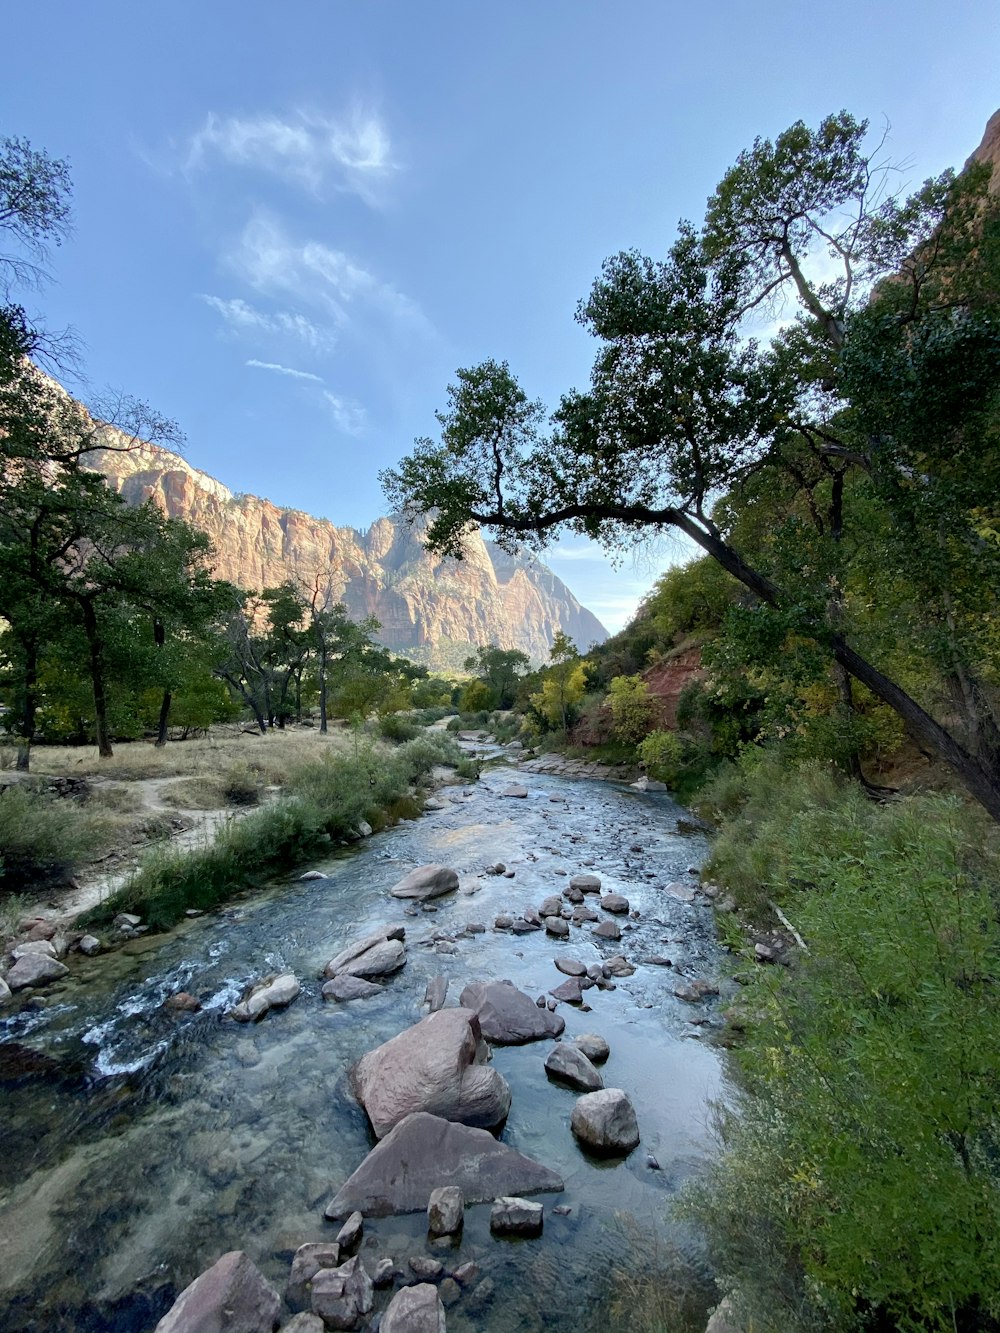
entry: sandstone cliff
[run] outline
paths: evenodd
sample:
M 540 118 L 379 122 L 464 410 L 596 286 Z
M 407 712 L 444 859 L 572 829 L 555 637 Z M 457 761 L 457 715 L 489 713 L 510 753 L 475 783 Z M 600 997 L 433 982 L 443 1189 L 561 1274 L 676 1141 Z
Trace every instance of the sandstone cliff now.
M 214 573 L 246 589 L 258 589 L 291 581 L 310 591 L 317 580 L 357 618 L 373 615 L 382 623 L 380 638 L 389 648 L 440 669 L 457 668 L 475 647 L 489 643 L 525 651 L 535 662 L 546 658 L 555 633 L 562 628 L 582 649 L 607 638 L 607 631 L 548 568 L 537 562 L 512 558 L 476 535 L 470 540 L 467 558 L 461 562 L 433 557 L 421 546 L 418 532 L 391 518 L 379 518 L 365 533 L 248 495 L 239 495 L 169 451 L 143 443 L 127 453 L 96 451 L 92 456 L 95 467 L 130 504 L 153 498 L 169 516 L 184 519 L 209 536 L 215 549 Z

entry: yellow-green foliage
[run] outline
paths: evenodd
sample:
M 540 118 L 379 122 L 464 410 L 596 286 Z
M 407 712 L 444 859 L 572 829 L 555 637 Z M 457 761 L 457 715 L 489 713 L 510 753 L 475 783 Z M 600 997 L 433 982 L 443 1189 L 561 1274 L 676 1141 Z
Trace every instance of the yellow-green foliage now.
M 638 746 L 637 755 L 651 776 L 670 785 L 677 781 L 684 758 L 684 745 L 676 733 L 665 729 L 658 729 L 646 736 Z
M 640 675 L 614 677 L 610 682 L 608 700 L 613 720 L 613 730 L 616 738 L 627 744 L 638 745 L 649 732 L 653 718 L 653 703 L 648 686 Z
M 531 696 L 531 704 L 552 728 L 565 726 L 568 715 L 582 700 L 586 692 L 587 678 L 586 667 L 582 662 L 573 664 L 567 663 L 552 669 L 543 681 L 541 691 Z
M 707 1224 L 724 1278 L 739 1286 L 770 1327 L 885 1328 L 924 1330 L 983 1330 L 1000 1317 L 1000 1120 L 1000 936 L 996 897 L 1000 874 L 995 828 L 953 798 L 925 796 L 885 807 L 867 801 L 856 787 L 826 781 L 814 766 L 775 772 L 766 762 L 744 777 L 743 812 L 725 825 L 712 862 L 715 874 L 753 869 L 765 891 L 781 901 L 810 948 L 794 969 L 758 968 L 745 1008 L 760 1015 L 742 1055 L 747 1090 L 738 1115 L 730 1120 L 725 1152 L 693 1206 Z M 733 828 L 749 848 L 741 863 L 725 839 Z

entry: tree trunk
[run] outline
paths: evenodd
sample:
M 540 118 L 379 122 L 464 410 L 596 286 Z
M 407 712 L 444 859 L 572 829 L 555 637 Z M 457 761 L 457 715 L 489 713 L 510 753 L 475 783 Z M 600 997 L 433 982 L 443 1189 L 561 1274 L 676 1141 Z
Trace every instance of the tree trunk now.
M 89 648 L 90 668 L 95 710 L 95 727 L 97 744 L 100 757 L 105 758 L 114 757 L 110 736 L 103 655 L 103 643 L 100 636 L 93 603 L 87 598 L 80 600 L 84 629 Z
M 23 644 L 25 656 L 24 691 L 20 735 L 16 760 L 16 771 L 27 772 L 30 768 L 30 753 L 36 729 L 36 724 L 38 701 L 37 684 L 38 662 L 38 640 L 30 638 Z
M 159 748 L 166 746 L 168 736 L 168 722 L 172 699 L 172 694 L 171 690 L 165 690 L 162 698 L 158 721 L 157 739 L 154 745 Z
M 326 734 L 328 729 L 327 722 L 327 657 L 325 647 L 320 650 L 319 673 L 319 698 L 320 720 L 320 734 Z

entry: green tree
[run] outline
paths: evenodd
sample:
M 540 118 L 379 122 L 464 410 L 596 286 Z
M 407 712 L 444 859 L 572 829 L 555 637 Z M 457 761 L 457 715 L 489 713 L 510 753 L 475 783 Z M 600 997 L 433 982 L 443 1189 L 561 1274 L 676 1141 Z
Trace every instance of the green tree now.
M 654 704 L 647 683 L 638 675 L 628 676 L 618 676 L 612 679 L 609 686 L 608 701 L 613 721 L 613 730 L 617 740 L 637 747 L 650 730 L 654 719 Z
M 615 551 L 667 527 L 683 532 L 753 594 L 760 616 L 817 643 L 843 671 L 897 713 L 916 742 L 942 759 L 995 819 L 1000 819 L 1000 736 L 981 652 L 994 633 L 1000 584 L 1000 543 L 995 540 L 1000 459 L 996 444 L 1000 372 L 1000 200 L 988 191 L 988 167 L 943 176 L 906 198 L 893 196 L 865 139 L 867 126 L 840 112 L 812 131 L 800 123 L 743 153 L 712 197 L 702 230 L 685 223 L 665 262 L 626 252 L 609 260 L 578 316 L 600 342 L 588 391 L 565 394 L 543 438 L 539 410 L 519 391 L 507 367 L 488 361 L 451 386 L 439 444 L 426 440 L 382 479 L 394 508 L 430 517 L 426 538 L 439 552 L 459 553 L 467 524 L 488 528 L 502 545 L 542 544 L 561 529 L 584 533 Z M 932 716 L 933 697 L 918 698 L 893 676 L 849 591 L 862 567 L 878 575 L 865 600 L 892 597 L 906 583 L 914 645 L 931 673 L 951 670 L 960 717 L 954 727 Z M 723 492 L 733 497 L 767 488 L 788 500 L 775 539 L 753 564 L 711 504 Z M 747 317 L 787 300 L 797 303 L 797 320 L 763 347 L 745 336 Z M 880 512 L 874 540 L 866 518 L 872 507 Z M 828 279 L 830 259 L 840 265 L 839 277 Z
M 526 654 L 516 649 L 502 649 L 494 644 L 479 647 L 475 655 L 466 658 L 464 662 L 465 669 L 472 672 L 488 686 L 495 700 L 492 706 L 500 708 L 510 708 L 516 696 L 518 681 L 530 669 L 530 660 Z

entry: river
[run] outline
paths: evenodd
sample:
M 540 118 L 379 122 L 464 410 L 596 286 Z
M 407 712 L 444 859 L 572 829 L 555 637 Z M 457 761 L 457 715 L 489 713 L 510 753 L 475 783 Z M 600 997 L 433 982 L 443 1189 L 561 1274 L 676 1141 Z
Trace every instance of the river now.
M 514 1093 L 503 1140 L 561 1172 L 566 1193 L 545 1196 L 545 1231 L 538 1241 L 491 1240 L 488 1204 L 468 1209 L 462 1246 L 446 1262 L 476 1261 L 497 1289 L 487 1313 L 473 1317 L 459 1304 L 447 1313 L 451 1332 L 526 1333 L 548 1328 L 607 1329 L 632 1273 L 681 1264 L 711 1294 L 697 1239 L 667 1215 L 674 1193 L 711 1150 L 710 1105 L 721 1092 L 722 1064 L 709 1036 L 719 1001 L 693 1006 L 673 996 L 678 977 L 717 979 L 725 966 L 707 905 L 667 891 L 705 857 L 702 838 L 676 830 L 682 810 L 665 794 L 641 794 L 616 784 L 519 774 L 527 799 L 502 797 L 512 775 L 493 768 L 475 786 L 443 789 L 447 808 L 374 837 L 319 864 L 329 879 L 279 884 L 164 936 L 139 938 L 111 955 L 74 959 L 71 977 L 0 1023 L 0 1328 L 17 1333 L 148 1333 L 182 1287 L 226 1250 L 243 1248 L 282 1292 L 296 1246 L 336 1235 L 323 1207 L 374 1143 L 366 1119 L 350 1094 L 345 1071 L 360 1055 L 423 1017 L 425 984 L 437 973 L 449 979 L 449 1005 L 469 980 L 508 978 L 535 997 L 566 979 L 552 965 L 559 953 L 591 963 L 622 952 L 632 961 L 667 955 L 674 966 L 640 965 L 612 991 L 587 990 L 589 1014 L 562 1004 L 567 1035 L 601 1033 L 612 1047 L 603 1080 L 628 1092 L 636 1109 L 643 1142 L 623 1163 L 605 1164 L 583 1156 L 568 1129 L 575 1093 L 549 1082 L 543 1067 L 548 1042 L 496 1050 L 493 1059 Z M 584 870 L 600 875 L 605 889 L 624 893 L 639 912 L 616 945 L 575 927 L 568 941 L 493 931 L 496 914 L 538 904 Z M 374 999 L 325 1004 L 320 996 L 322 966 L 345 944 L 386 922 L 407 926 L 408 963 Z M 409 918 L 387 889 L 414 865 L 439 861 L 482 879 L 480 892 L 451 895 Z M 302 978 L 302 995 L 289 1007 L 248 1028 L 224 1018 L 247 982 L 286 969 Z M 412 1216 L 367 1221 L 365 1257 L 427 1253 L 424 1218 Z M 161 1008 L 166 996 L 183 988 L 202 999 L 201 1012 L 181 1015 Z M 515 871 L 514 879 L 481 873 L 497 861 Z M 466 923 L 483 923 L 485 934 L 465 934 Z

